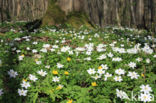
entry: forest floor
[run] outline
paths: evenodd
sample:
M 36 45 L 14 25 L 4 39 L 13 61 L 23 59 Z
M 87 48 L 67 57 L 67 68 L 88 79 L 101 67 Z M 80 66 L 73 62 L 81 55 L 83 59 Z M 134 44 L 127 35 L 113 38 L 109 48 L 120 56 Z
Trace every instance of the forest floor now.
M 32 33 L 21 29 L 14 24 L 4 33 L 0 33 L 0 103 L 113 103 L 118 103 L 127 102 L 138 103 L 138 101 L 154 103 L 156 95 L 156 54 L 155 50 L 156 42 L 156 38 L 148 32 L 144 30 L 138 30 L 129 28 L 109 27 L 102 29 L 99 28 L 89 29 L 83 26 L 78 29 L 70 28 L 60 28 L 53 26 L 46 27 L 34 30 Z

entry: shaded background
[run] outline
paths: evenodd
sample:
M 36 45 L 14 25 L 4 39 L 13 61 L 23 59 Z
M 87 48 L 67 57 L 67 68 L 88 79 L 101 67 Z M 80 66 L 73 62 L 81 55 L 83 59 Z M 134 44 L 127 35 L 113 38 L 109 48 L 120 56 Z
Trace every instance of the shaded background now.
M 62 18 L 66 18 L 66 16 L 70 14 L 69 13 L 77 11 L 78 12 L 82 12 L 86 14 L 91 22 L 94 24 L 98 24 L 102 27 L 110 25 L 114 25 L 139 28 L 144 28 L 149 30 L 156 31 L 156 0 L 50 0 L 52 1 L 46 0 L 0 0 L 0 21 L 32 21 L 38 19 L 44 19 L 45 16 L 47 20 L 46 12 L 50 13 L 54 15 L 56 14 L 57 16 L 57 13 L 53 11 L 54 9 L 55 8 L 49 9 L 48 9 L 52 3 L 58 7 L 64 12 L 65 16 L 61 15 Z M 54 19 L 53 21 L 49 21 L 47 22 L 53 22 L 51 23 L 49 24 L 56 24 L 56 23 L 52 23 L 57 20 Z M 48 18 L 52 18 L 49 15 Z

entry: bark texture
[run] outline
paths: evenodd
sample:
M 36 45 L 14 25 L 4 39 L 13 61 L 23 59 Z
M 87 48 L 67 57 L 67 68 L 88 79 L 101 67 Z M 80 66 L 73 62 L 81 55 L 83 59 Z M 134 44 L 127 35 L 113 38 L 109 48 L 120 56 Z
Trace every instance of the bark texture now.
M 67 14 L 70 12 L 75 11 L 82 11 L 86 13 L 94 24 L 97 24 L 103 27 L 107 25 L 114 25 L 143 28 L 150 29 L 156 31 L 156 0 L 54 0 L 57 1 L 57 5 Z M 0 0 L 0 21 L 11 20 L 11 21 L 22 20 L 28 21 L 37 19 L 42 18 L 46 11 L 48 6 L 48 0 Z
M 0 0 L 0 22 L 5 21 L 29 21 L 37 19 L 40 19 L 45 13 L 47 9 L 48 5 L 48 0 Z
M 95 24 L 97 24 L 103 27 L 107 25 L 115 25 L 133 27 L 143 28 L 150 29 L 156 31 L 156 0 L 58 0 L 58 3 L 62 10 L 63 10 L 67 13 L 75 10 L 78 11 L 83 11 L 89 15 L 91 21 Z

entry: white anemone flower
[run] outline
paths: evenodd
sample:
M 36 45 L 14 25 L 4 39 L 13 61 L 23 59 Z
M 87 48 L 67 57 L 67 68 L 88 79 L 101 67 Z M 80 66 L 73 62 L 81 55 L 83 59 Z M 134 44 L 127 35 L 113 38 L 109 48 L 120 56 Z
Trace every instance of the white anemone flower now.
M 136 67 L 136 63 L 132 62 L 131 62 L 127 65 L 133 69 Z
M 40 74 L 39 75 L 43 76 L 43 77 L 47 75 L 47 72 L 42 70 L 42 69 L 36 73 Z
M 64 67 L 64 65 L 59 63 L 57 63 L 57 68 L 59 68 L 59 69 Z
M 60 81 L 60 77 L 55 76 L 55 78 L 54 76 L 52 81 L 55 82 L 59 82 Z
M 8 73 L 11 78 L 15 78 L 18 74 L 17 72 L 12 69 L 8 71 Z
M 121 76 L 115 76 L 114 79 L 115 81 L 120 82 L 123 80 Z
M 93 68 L 88 68 L 90 69 L 86 71 L 91 75 L 91 74 L 95 74 L 96 72 L 94 68 L 92 69 Z
M 120 68 L 116 70 L 115 69 L 115 73 L 119 75 L 124 75 L 125 74 L 125 70 L 124 70 Z
M 0 96 L 4 93 L 2 88 L 1 90 L 0 88 Z
M 18 89 L 18 94 L 21 96 L 26 96 L 27 94 L 27 90 L 22 89 Z
M 29 79 L 35 82 L 37 80 L 39 79 L 35 77 L 37 76 L 30 74 L 29 75 Z
M 25 81 L 24 80 L 21 84 L 21 87 L 28 89 L 26 88 L 30 87 L 30 83 Z
M 128 72 L 128 75 L 126 76 L 128 76 L 132 79 L 138 79 L 139 75 L 135 72 Z
M 147 102 L 151 102 L 152 100 L 152 96 L 150 94 L 142 93 L 141 93 L 139 97 L 140 101 Z
M 148 85 L 141 85 L 140 88 L 141 88 L 141 92 L 148 93 L 152 92 L 152 90 L 150 86 Z

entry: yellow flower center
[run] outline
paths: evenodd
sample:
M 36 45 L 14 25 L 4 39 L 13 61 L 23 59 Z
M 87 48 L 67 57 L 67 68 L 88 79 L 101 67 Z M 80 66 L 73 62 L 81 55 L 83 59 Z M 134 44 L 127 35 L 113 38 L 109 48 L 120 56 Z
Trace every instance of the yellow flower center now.
M 68 56 L 67 61 L 71 61 L 71 58 L 69 57 Z
M 148 98 L 146 97 L 148 96 L 144 96 L 144 99 Z
M 26 82 L 27 80 L 28 79 L 24 79 L 22 80 Z
M 102 69 L 102 66 L 99 66 L 98 69 Z
M 142 73 L 141 76 L 144 77 L 146 76 Z
M 69 75 L 69 72 L 65 71 L 64 73 L 65 75 Z
M 96 82 L 92 82 L 91 84 L 93 87 L 97 86 Z
M 24 54 L 20 55 L 24 57 Z
M 52 74 L 57 75 L 58 73 L 58 71 L 54 70 L 53 69 Z
M 72 100 L 68 100 L 67 103 L 72 103 L 74 101 Z
M 57 86 L 56 90 L 58 90 L 62 89 L 62 86 Z

